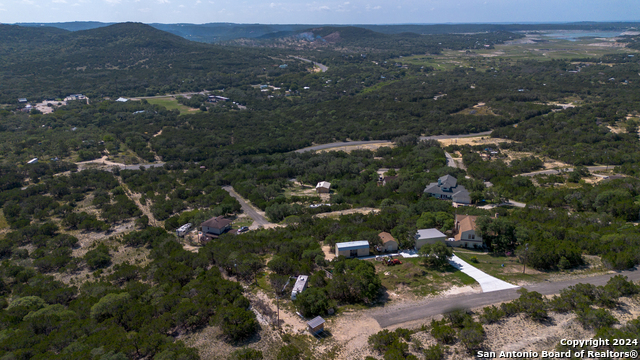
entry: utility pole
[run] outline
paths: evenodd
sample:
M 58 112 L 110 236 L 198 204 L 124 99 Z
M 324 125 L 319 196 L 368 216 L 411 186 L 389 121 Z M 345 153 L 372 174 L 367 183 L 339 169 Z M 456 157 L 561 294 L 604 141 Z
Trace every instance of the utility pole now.
M 523 265 L 524 265 L 523 270 L 523 274 L 525 274 L 526 268 L 526 264 L 528 252 L 528 242 L 525 246 L 525 253 Z

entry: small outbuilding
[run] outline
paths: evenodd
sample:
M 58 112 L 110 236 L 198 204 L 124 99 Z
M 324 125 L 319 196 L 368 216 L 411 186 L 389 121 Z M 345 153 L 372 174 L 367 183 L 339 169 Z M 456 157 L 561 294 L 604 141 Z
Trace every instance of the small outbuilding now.
M 416 244 L 415 246 L 416 250 L 420 249 L 423 246 L 427 244 L 433 244 L 437 242 L 441 242 L 445 243 L 446 239 L 446 235 L 434 228 L 429 229 L 419 229 L 415 236 L 415 240 Z
M 291 300 L 296 300 L 297 295 L 302 292 L 306 289 L 308 280 L 308 276 L 304 275 L 300 275 L 297 279 L 292 290 L 291 296 Z
M 383 244 L 383 248 L 385 252 L 396 252 L 398 249 L 398 243 L 396 240 L 390 233 L 386 232 L 382 232 L 378 234 L 378 235 L 381 240 Z
M 329 182 L 323 181 L 321 182 L 319 182 L 316 187 L 316 192 L 319 193 L 329 193 L 331 184 Z
M 350 258 L 361 257 L 369 255 L 369 241 L 354 241 L 341 243 L 337 243 L 335 246 L 336 256 L 344 256 Z
M 28 164 L 33 164 L 38 163 L 39 159 L 38 161 L 38 158 L 35 158 L 31 159 L 31 160 L 26 163 Z
M 307 323 L 308 329 L 311 334 L 315 335 L 324 331 L 324 327 L 325 321 L 322 317 L 318 316 L 308 322 Z

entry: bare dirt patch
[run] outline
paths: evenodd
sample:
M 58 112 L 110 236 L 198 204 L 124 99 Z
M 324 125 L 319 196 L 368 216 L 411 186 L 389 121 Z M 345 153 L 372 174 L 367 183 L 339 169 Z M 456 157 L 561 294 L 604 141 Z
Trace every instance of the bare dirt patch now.
M 366 150 L 375 151 L 379 148 L 384 147 L 391 147 L 392 149 L 396 145 L 392 143 L 371 143 L 373 144 L 352 145 L 332 148 L 319 150 L 317 152 L 341 151 L 349 153 L 355 150 Z
M 314 215 L 314 217 L 322 218 L 327 217 L 336 217 L 344 215 L 359 213 L 362 214 L 379 213 L 380 209 L 365 207 L 361 207 L 363 208 L 358 208 L 345 210 L 322 213 Z

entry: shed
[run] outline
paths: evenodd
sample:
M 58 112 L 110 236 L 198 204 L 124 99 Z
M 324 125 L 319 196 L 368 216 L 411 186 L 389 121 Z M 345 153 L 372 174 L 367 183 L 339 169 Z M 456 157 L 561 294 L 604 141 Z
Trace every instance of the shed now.
M 116 100 L 114 101 L 119 102 L 125 102 L 129 101 L 129 99 L 121 97 Z
M 394 252 L 398 250 L 398 243 L 396 240 L 390 233 L 386 232 L 382 232 L 378 234 L 383 244 L 383 248 L 385 252 Z
M 307 286 L 308 276 L 304 275 L 300 275 L 297 279 L 292 290 L 291 296 L 291 300 L 295 300 L 298 294 L 302 292 L 306 289 Z
M 444 243 L 446 240 L 446 235 L 434 228 L 429 229 L 419 229 L 415 235 L 416 245 L 415 244 L 416 249 L 420 249 L 423 246 L 427 244 L 433 244 L 439 241 Z
M 308 322 L 307 323 L 309 332 L 314 335 L 324 331 L 324 327 L 325 321 L 322 317 L 318 316 Z
M 338 243 L 335 246 L 336 252 L 336 256 L 355 257 L 369 256 L 369 241 L 362 241 L 354 241 L 350 242 Z
M 29 101 L 25 98 L 19 98 L 18 101 L 20 103 L 25 103 Z
M 28 164 L 33 164 L 38 163 L 38 158 L 35 158 L 31 159 L 31 160 L 26 163 Z
M 331 184 L 329 182 L 323 181 L 321 182 L 319 182 L 316 187 L 316 192 L 319 193 L 329 193 Z

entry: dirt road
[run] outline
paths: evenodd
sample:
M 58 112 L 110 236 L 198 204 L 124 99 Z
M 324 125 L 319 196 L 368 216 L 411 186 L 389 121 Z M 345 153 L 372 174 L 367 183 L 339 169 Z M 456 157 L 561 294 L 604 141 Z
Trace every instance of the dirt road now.
M 520 174 L 515 176 L 524 176 L 547 175 L 554 175 L 566 172 L 572 172 L 574 168 L 568 167 L 570 168 L 560 169 L 556 170 L 556 169 L 545 170 L 535 171 L 533 172 Z M 607 170 L 609 169 L 613 169 L 616 165 L 605 166 L 607 165 L 601 166 L 587 166 L 587 168 L 590 172 Z
M 295 56 L 290 56 L 292 57 L 305 62 L 309 62 L 314 64 L 314 65 L 319 67 L 322 72 L 326 72 L 328 69 L 328 67 L 320 63 L 315 62 L 308 59 L 303 58 Z
M 419 320 L 448 312 L 457 308 L 476 308 L 513 300 L 519 297 L 516 288 L 486 293 L 459 295 L 461 296 L 448 297 L 424 302 L 407 308 L 395 309 L 388 311 L 383 310 L 379 313 L 372 316 L 383 328 L 409 322 Z M 636 270 L 631 270 L 610 274 L 578 279 L 554 282 L 545 282 L 524 286 L 523 287 L 530 291 L 536 291 L 544 295 L 558 294 L 562 289 L 580 283 L 589 283 L 597 286 L 606 284 L 609 279 L 618 274 L 626 276 L 631 280 L 636 281 L 640 280 L 640 271 Z
M 79 171 L 96 166 L 118 167 L 122 170 L 139 170 L 140 167 L 147 168 L 160 167 L 164 166 L 164 162 L 149 164 L 125 165 L 127 164 L 118 163 L 107 160 L 107 156 L 103 156 L 102 158 L 88 161 L 80 162 L 76 163 Z M 110 168 L 105 169 L 110 171 Z
M 232 197 L 236 198 L 241 205 L 243 212 L 249 216 L 254 220 L 254 224 L 251 226 L 258 225 L 264 227 L 275 225 L 271 223 L 255 209 L 252 206 L 248 204 L 246 200 L 242 197 L 234 190 L 232 186 L 223 186 L 222 188 L 229 193 Z

